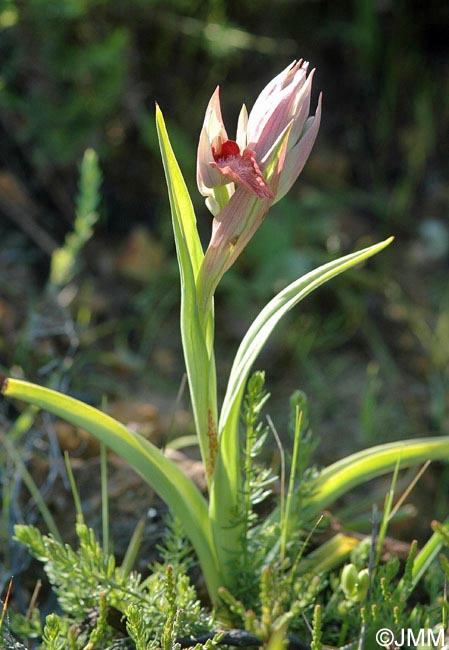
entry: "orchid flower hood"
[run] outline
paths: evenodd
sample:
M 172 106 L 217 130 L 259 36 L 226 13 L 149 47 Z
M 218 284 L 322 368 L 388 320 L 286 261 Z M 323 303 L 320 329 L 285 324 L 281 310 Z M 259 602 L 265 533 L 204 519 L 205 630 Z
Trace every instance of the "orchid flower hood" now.
M 285 195 L 301 172 L 310 153 L 319 129 L 321 113 L 321 96 L 314 116 L 309 117 L 311 90 L 314 70 L 308 75 L 308 62 L 297 61 L 291 64 L 271 81 L 261 92 L 248 116 L 245 104 L 241 108 L 235 141 L 229 138 L 222 118 L 218 86 L 209 102 L 200 136 L 197 161 L 197 182 L 200 193 L 205 196 L 207 205 L 214 215 L 223 207 L 234 193 L 237 185 L 261 199 L 269 199 L 274 203 Z M 278 178 L 269 183 L 264 174 L 266 163 L 274 147 L 288 128 L 289 132 L 284 162 Z M 274 192 L 273 184 L 277 186 Z
M 271 81 L 260 93 L 249 115 L 244 104 L 240 112 L 235 140 L 229 139 L 222 117 L 218 86 L 209 101 L 199 141 L 197 161 L 197 182 L 200 193 L 206 197 L 206 205 L 214 216 L 211 239 L 198 275 L 198 289 L 201 308 L 205 314 L 210 309 L 214 292 L 222 276 L 232 265 L 260 226 L 270 207 L 287 193 L 301 172 L 315 142 L 321 120 L 321 95 L 314 116 L 309 116 L 313 71 L 308 74 L 308 63 L 301 60 L 291 64 Z

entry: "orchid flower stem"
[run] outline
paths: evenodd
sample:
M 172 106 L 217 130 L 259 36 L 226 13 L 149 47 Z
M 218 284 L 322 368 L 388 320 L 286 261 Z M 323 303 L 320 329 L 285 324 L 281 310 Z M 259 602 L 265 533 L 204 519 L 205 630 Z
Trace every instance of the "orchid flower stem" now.
M 106 445 L 102 442 L 100 444 L 101 472 L 101 489 L 102 523 L 102 539 L 104 552 L 106 555 L 109 551 L 109 506 L 108 483 L 108 474 L 107 451 Z
M 84 523 L 83 511 L 79 494 L 70 460 L 70 456 L 68 451 L 64 451 L 64 460 L 67 473 L 69 481 L 76 513 L 77 521 Z
M 382 553 L 385 536 L 386 535 L 394 498 L 396 485 L 398 477 L 398 473 L 400 468 L 400 455 L 396 462 L 394 470 L 390 489 L 385 499 L 384 510 L 377 541 L 374 564 L 375 568 L 379 563 Z

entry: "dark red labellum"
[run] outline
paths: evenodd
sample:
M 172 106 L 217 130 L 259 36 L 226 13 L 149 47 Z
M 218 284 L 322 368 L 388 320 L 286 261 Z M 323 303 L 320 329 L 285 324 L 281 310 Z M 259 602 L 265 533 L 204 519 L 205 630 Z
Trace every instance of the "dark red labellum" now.
M 212 146 L 212 153 L 215 161 L 221 160 L 233 156 L 240 154 L 240 149 L 237 143 L 231 140 L 227 140 L 221 144 L 219 150 Z

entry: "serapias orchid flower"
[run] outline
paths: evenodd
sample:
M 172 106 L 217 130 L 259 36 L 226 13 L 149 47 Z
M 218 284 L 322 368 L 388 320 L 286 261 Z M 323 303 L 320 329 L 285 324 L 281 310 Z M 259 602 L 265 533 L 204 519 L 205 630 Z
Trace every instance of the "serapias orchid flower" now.
M 314 144 L 319 129 L 321 114 L 321 94 L 314 117 L 309 117 L 311 88 L 314 73 L 307 74 L 309 64 L 301 60 L 290 65 L 270 82 L 260 94 L 248 116 L 245 105 L 241 108 L 235 141 L 228 138 L 221 114 L 218 86 L 208 105 L 198 147 L 197 170 L 197 180 L 200 193 L 206 197 L 206 205 L 214 215 L 211 239 L 197 279 L 197 286 L 201 312 L 205 318 L 209 312 L 215 288 L 223 275 L 235 261 L 261 224 L 270 207 L 287 193 L 301 172 Z
M 274 203 L 286 194 L 300 173 L 309 155 L 319 128 L 321 108 L 319 102 L 315 116 L 309 119 L 310 99 L 313 71 L 307 76 L 308 63 L 300 61 L 291 64 L 268 84 L 258 97 L 248 117 L 244 104 L 239 117 L 236 140 L 229 139 L 222 118 L 218 86 L 213 94 L 207 108 L 198 148 L 197 167 L 197 180 L 200 193 L 205 196 L 208 208 L 216 215 L 234 193 L 236 184 L 260 199 L 271 199 Z M 269 183 L 265 176 L 264 171 L 272 149 L 287 128 L 290 128 L 283 168 L 278 179 Z M 277 186 L 276 194 L 272 188 L 275 181 Z

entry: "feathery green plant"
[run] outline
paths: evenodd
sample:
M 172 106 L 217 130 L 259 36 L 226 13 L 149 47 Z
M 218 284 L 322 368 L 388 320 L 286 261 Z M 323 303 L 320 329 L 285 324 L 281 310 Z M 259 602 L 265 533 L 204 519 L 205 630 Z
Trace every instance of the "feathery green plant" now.
M 79 548 L 75 551 L 70 546 L 41 533 L 38 529 L 31 526 L 15 526 L 16 539 L 27 546 L 32 556 L 41 561 L 64 614 L 64 628 L 58 617 L 46 620 L 47 631 L 43 635 L 43 648 L 52 647 L 59 648 L 58 644 L 68 640 L 67 629 L 69 623 L 80 625 L 90 610 L 96 612 L 95 623 L 88 636 L 93 647 L 104 647 L 106 638 L 112 638 L 113 634 L 109 627 L 107 612 L 112 608 L 126 617 L 126 624 L 131 637 L 140 645 L 151 635 L 151 644 L 166 648 L 176 645 L 174 640 L 179 636 L 188 636 L 211 631 L 213 619 L 201 606 L 193 586 L 184 570 L 185 566 L 182 562 L 175 568 L 169 564 L 153 566 L 150 575 L 143 580 L 137 572 L 125 572 L 117 565 L 113 555 L 105 552 L 95 537 L 94 532 L 83 523 L 78 522 L 76 526 Z M 179 529 L 175 526 L 168 536 L 168 550 L 175 547 L 175 534 Z M 61 648 L 68 647 L 62 643 Z
M 77 197 L 76 213 L 73 231 L 67 235 L 63 246 L 55 250 L 52 256 L 50 274 L 50 284 L 56 288 L 61 288 L 72 280 L 81 249 L 82 249 L 93 234 L 93 229 L 98 219 L 97 209 L 100 199 L 101 172 L 99 167 L 97 153 L 89 148 L 84 154 L 80 168 L 80 174 L 79 191 Z

